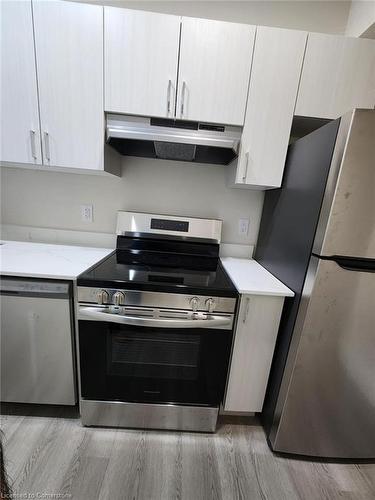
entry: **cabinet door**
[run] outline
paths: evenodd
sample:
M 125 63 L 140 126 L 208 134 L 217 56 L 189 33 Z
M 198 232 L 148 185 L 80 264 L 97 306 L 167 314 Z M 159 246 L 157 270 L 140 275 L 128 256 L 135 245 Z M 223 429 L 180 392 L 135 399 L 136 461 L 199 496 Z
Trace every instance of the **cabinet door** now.
M 105 83 L 105 110 L 111 112 L 161 117 L 174 117 L 180 26 L 180 18 L 176 16 L 129 10 L 112 7 L 104 7 Z
M 189 18 L 183 18 L 182 23 L 180 52 L 177 106 L 176 113 L 177 118 L 226 124 L 243 125 L 244 119 L 255 32 L 255 27 L 246 25 L 209 20 Z
M 284 166 L 289 140 L 306 42 L 307 32 L 263 27 L 258 27 L 255 45 L 246 114 L 237 168 L 236 183 L 266 187 L 277 187 L 281 185 Z
M 103 82 L 103 8 L 99 6 L 59 1 L 33 1 L 34 13 L 36 51 L 40 104 L 40 111 L 43 153 L 43 161 L 46 165 L 99 170 L 103 169 L 104 131 Z
M 37 89 L 31 1 L 5 1 L 1 2 L 1 127 L 1 161 L 23 163 L 30 163 L 41 164 L 41 153 Z
M 313 33 L 309 34 L 295 113 L 295 115 L 328 118 L 336 118 L 353 108 L 374 108 L 375 102 L 375 40 L 361 39 Z
M 272 359 L 283 305 L 285 297 L 243 295 L 241 298 L 228 381 L 224 407 L 225 411 L 238 412 L 261 412 L 262 408 Z

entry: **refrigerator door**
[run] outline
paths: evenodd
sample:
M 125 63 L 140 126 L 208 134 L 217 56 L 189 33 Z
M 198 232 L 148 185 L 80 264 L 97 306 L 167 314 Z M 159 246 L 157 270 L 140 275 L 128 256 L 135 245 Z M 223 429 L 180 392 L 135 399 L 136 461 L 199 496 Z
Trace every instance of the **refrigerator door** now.
M 368 266 L 362 271 L 341 267 L 334 261 L 311 257 L 301 305 L 294 330 L 293 339 L 286 368 L 292 378 L 284 377 L 279 395 L 274 424 L 269 437 L 274 451 L 322 457 L 349 458 L 375 458 L 375 267 Z
M 349 133 L 334 194 L 333 202 L 329 210 L 324 210 L 324 202 L 313 251 L 317 254 L 327 256 L 340 255 L 363 258 L 375 258 L 375 110 L 355 110 L 353 114 Z M 331 196 L 330 189 L 326 189 L 325 199 Z

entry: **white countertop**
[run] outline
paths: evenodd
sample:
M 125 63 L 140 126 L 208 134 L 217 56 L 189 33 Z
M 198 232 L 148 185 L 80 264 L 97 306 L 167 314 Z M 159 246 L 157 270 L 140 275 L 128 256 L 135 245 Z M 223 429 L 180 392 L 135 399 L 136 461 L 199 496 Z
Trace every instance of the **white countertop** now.
M 97 248 L 77 246 L 11 241 L 0 241 L 0 274 L 16 276 L 74 280 L 79 275 L 99 262 L 109 255 L 114 249 Z M 251 294 L 281 296 L 294 296 L 293 292 L 253 259 L 247 259 L 227 257 L 221 259 L 225 269 L 239 292 L 243 294 Z
M 245 259 L 226 257 L 220 259 L 227 273 L 240 294 L 250 294 L 291 297 L 294 296 L 294 292 L 293 292 L 258 263 L 252 259 Z
M 80 274 L 102 260 L 111 253 L 114 249 L 95 248 L 87 247 L 13 241 L 0 241 L 0 274 L 16 276 L 74 280 Z

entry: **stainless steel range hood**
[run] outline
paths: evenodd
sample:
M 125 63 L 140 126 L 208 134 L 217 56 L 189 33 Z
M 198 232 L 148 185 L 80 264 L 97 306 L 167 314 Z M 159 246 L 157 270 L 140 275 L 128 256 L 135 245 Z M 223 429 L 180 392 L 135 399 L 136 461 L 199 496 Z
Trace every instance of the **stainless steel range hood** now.
M 228 165 L 237 156 L 242 131 L 242 127 L 230 126 L 196 122 L 192 121 L 122 115 L 106 114 L 106 133 L 107 143 L 123 155 L 136 156 L 194 162 Z

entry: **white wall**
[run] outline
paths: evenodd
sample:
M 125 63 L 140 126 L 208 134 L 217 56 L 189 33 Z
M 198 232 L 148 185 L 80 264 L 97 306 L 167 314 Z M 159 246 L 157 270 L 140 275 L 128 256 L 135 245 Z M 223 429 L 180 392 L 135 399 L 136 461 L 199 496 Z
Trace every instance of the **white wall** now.
M 263 192 L 233 189 L 227 188 L 225 182 L 226 172 L 224 166 L 201 165 L 188 163 L 146 159 L 124 158 L 123 177 L 84 175 L 29 170 L 14 168 L 1 168 L 1 193 L 2 223 L 9 224 L 114 233 L 117 210 L 128 210 L 213 218 L 223 219 L 223 242 L 232 243 L 254 244 L 256 242 L 263 199 Z M 80 204 L 94 204 L 94 223 L 82 223 L 80 216 Z M 250 229 L 247 237 L 239 237 L 238 232 L 238 218 L 250 218 Z
M 314 1 L 305 0 L 291 1 L 285 1 L 281 0 L 273 1 L 264 0 L 260 1 L 245 0 L 241 1 L 204 1 L 200 0 L 190 1 L 179 0 L 161 1 L 152 1 L 138 0 L 134 1 L 120 0 L 82 0 L 91 3 L 110 5 L 180 15 L 215 19 L 259 25 L 271 26 L 339 34 L 345 33 L 350 5 L 350 1 L 341 0 L 337 1 L 322 0 Z
M 365 1 L 353 1 L 351 4 L 346 31 L 347 36 L 359 37 L 367 32 L 370 34 L 370 28 L 374 25 L 375 21 L 375 0 L 369 0 Z

